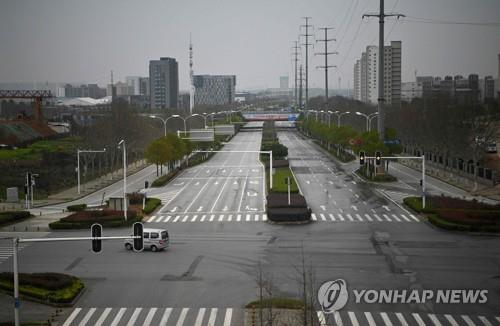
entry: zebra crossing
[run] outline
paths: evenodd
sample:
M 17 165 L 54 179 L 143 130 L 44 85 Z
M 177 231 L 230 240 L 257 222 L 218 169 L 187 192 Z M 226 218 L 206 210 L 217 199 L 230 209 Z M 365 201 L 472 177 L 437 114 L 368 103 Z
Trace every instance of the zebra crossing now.
M 150 326 L 154 325 L 171 326 L 199 326 L 203 325 L 220 326 L 244 325 L 245 310 L 240 308 L 168 308 L 145 307 L 99 308 L 91 307 L 89 308 L 74 308 L 61 320 L 62 326 L 81 325 L 79 326 L 92 325 L 98 326 L 107 325 L 117 326 L 128 325 L 137 325 Z M 500 325 L 500 316 L 493 316 L 458 314 L 441 314 L 410 312 L 350 311 L 342 311 L 331 314 L 325 314 L 321 311 L 316 311 L 318 324 L 322 326 L 357 326 L 361 325 L 376 326 L 391 326 L 395 325 L 414 326 L 487 326 Z
M 462 314 L 458 315 L 446 314 L 418 313 L 384 312 L 362 312 L 342 311 L 327 315 L 321 311 L 317 311 L 319 325 L 324 326 L 330 325 L 341 326 L 354 326 L 365 325 L 374 326 L 378 325 L 391 326 L 395 325 L 410 326 L 463 326 L 487 326 L 500 325 L 500 317 L 496 316 L 468 315 Z
M 6 243 L 1 242 L 0 247 L 0 264 L 9 259 L 13 254 L 13 247 L 12 242 Z M 26 247 L 29 246 L 29 243 L 20 243 L 18 247 L 19 248 L 18 250 L 20 251 Z
M 146 195 L 150 198 L 157 198 L 161 200 L 162 204 L 166 204 L 168 203 L 177 195 L 178 191 L 176 190 L 172 191 L 168 191 L 163 193 L 149 193 Z
M 181 214 L 159 215 L 153 215 L 146 219 L 145 223 L 177 223 L 206 222 L 257 222 L 261 221 L 263 222 L 267 221 L 267 214 L 263 213 L 233 213 L 229 214 L 211 213 L 204 214 L 198 213 L 200 214 Z
M 412 214 L 405 214 L 381 213 L 370 213 L 372 214 L 355 212 L 356 213 L 311 213 L 311 221 L 324 222 L 367 222 L 371 223 L 382 222 L 406 222 L 415 223 L 420 222 L 420 219 Z
M 267 214 L 263 213 L 227 213 L 223 214 L 217 213 L 199 213 L 195 214 L 189 213 L 181 213 L 177 214 L 160 214 L 147 217 L 145 223 L 193 223 L 197 222 L 201 223 L 220 222 L 264 222 L 268 220 Z M 374 213 L 370 213 L 372 214 L 355 212 L 356 213 L 311 213 L 311 220 L 315 222 L 342 222 L 347 223 L 352 222 L 354 223 L 358 222 L 379 223 L 377 222 L 415 223 L 420 222 L 420 219 L 412 214 Z
M 100 326 L 105 325 L 117 326 L 126 325 L 137 325 L 150 326 L 154 325 L 171 326 L 199 326 L 203 325 L 220 326 L 243 325 L 243 316 L 244 314 L 242 309 L 225 308 L 139 308 L 76 308 L 71 311 L 62 324 L 62 326 L 66 326 L 77 325 L 81 326 L 90 325 Z
M 403 199 L 407 197 L 415 196 L 414 194 L 396 191 L 390 190 L 381 190 L 381 192 L 395 201 L 399 203 L 403 203 Z

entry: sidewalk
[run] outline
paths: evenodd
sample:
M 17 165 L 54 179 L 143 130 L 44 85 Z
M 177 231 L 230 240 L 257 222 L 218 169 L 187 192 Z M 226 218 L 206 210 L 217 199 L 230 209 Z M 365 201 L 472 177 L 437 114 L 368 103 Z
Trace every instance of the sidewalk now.
M 39 207 L 72 201 L 83 197 L 108 186 L 118 181 L 123 179 L 123 168 L 110 173 L 106 174 L 96 179 L 81 184 L 81 193 L 78 195 L 78 187 L 76 186 L 61 191 L 48 197 L 48 198 L 40 200 L 34 200 L 34 207 Z M 10 203 L 0 202 L 0 211 L 11 210 L 25 210 L 25 204 L 24 200 L 20 200 L 19 203 Z M 131 164 L 127 168 L 127 176 L 131 175 L 145 168 L 149 165 L 145 160 L 141 160 Z

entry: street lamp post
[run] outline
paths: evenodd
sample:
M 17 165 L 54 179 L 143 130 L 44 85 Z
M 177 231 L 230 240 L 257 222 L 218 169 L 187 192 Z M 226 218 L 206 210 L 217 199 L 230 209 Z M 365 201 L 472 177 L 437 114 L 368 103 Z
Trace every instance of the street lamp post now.
M 126 146 L 125 141 L 123 138 L 118 144 L 118 148 L 123 145 L 123 168 L 124 172 L 123 195 L 123 207 L 125 222 L 127 219 L 127 210 L 126 191 L 126 171 L 127 167 L 126 162 Z
M 373 113 L 368 115 L 358 111 L 354 114 L 365 117 L 366 119 L 366 130 L 369 131 L 370 131 L 370 125 L 371 119 L 378 115 L 378 112 Z
M 377 111 L 374 115 L 373 113 L 373 116 L 369 118 L 369 121 L 368 126 L 369 126 L 368 130 L 371 131 L 371 123 L 372 119 L 376 118 L 377 116 L 378 118 L 378 113 Z
M 164 136 L 168 135 L 167 134 L 167 122 L 170 117 L 166 119 L 164 119 L 158 116 L 154 115 L 150 115 L 149 117 L 151 118 L 155 118 L 159 119 L 163 122 L 164 126 Z
M 338 111 L 331 112 L 337 116 L 337 127 L 340 127 L 340 120 L 342 115 L 350 114 L 350 111 L 340 113 L 342 112 L 339 111 Z
M 80 170 L 80 163 L 79 156 L 80 158 L 80 153 L 102 153 L 106 152 L 106 148 L 102 149 L 104 150 L 81 150 L 77 149 L 77 181 L 78 187 L 77 185 L 78 193 L 79 195 L 81 192 Z

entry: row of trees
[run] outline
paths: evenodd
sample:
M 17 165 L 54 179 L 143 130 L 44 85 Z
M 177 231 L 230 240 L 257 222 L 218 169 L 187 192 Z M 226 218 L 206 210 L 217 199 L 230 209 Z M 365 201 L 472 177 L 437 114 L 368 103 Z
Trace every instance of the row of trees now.
M 179 138 L 177 135 L 169 133 L 167 136 L 159 138 L 153 141 L 147 146 L 145 154 L 147 161 L 156 165 L 157 175 L 159 175 L 159 167 L 162 174 L 163 174 L 163 165 L 167 165 L 170 172 L 178 163 L 181 160 L 192 152 L 192 145 L 190 141 Z

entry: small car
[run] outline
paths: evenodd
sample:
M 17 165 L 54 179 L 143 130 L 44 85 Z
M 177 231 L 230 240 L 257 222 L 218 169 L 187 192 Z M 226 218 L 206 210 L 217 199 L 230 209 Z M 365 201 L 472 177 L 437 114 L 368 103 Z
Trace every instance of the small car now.
M 169 246 L 169 235 L 167 230 L 163 229 L 154 229 L 144 228 L 143 232 L 144 240 L 144 249 L 149 249 L 154 252 L 165 249 Z M 131 250 L 133 249 L 133 238 L 128 238 L 130 239 L 125 239 L 124 244 L 126 249 Z

